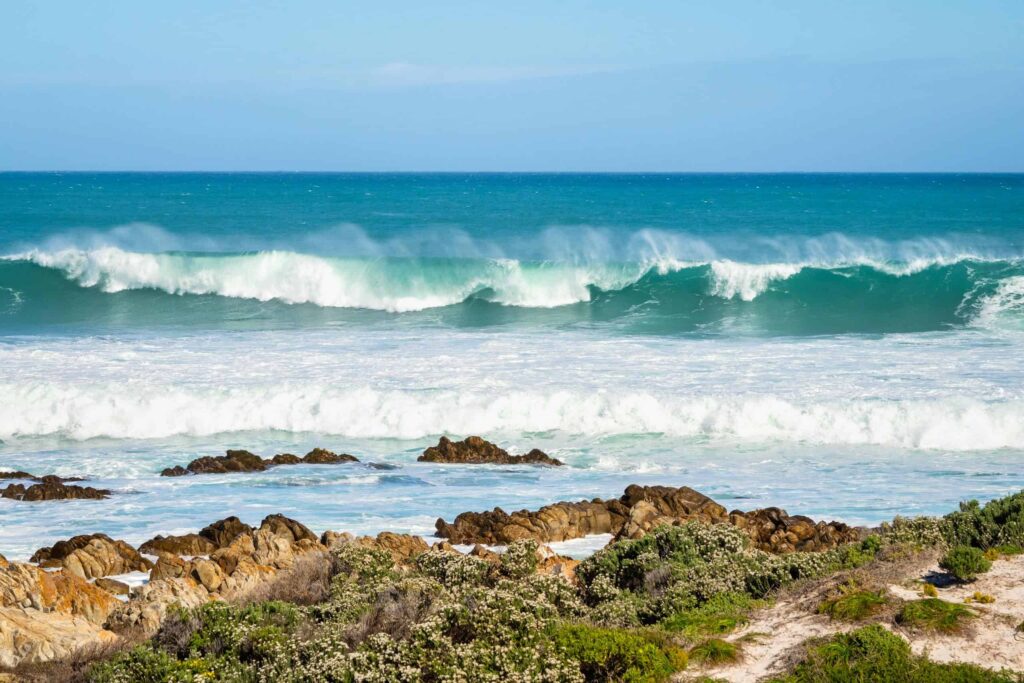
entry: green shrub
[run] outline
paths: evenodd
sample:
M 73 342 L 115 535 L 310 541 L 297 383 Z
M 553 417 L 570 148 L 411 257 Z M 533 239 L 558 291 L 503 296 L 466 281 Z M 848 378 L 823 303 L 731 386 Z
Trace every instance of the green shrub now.
M 960 664 L 938 664 L 912 654 L 909 645 L 901 638 L 878 625 L 870 625 L 846 634 L 840 634 L 810 647 L 806 658 L 788 675 L 774 679 L 773 683 L 1018 683 L 1022 678 L 1009 672 L 998 673 L 972 665 Z
M 954 633 L 962 630 L 967 620 L 974 618 L 976 614 L 971 610 L 959 604 L 947 602 L 937 598 L 926 598 L 905 603 L 897 618 L 897 622 L 905 626 L 947 633 Z
M 686 666 L 687 656 L 684 650 L 663 642 L 654 642 L 642 633 L 619 629 L 609 629 L 580 624 L 561 624 L 551 630 L 550 637 L 554 646 L 568 658 L 577 662 L 585 680 L 589 682 L 620 681 L 636 683 L 663 681 Z
M 659 623 L 662 628 L 677 633 L 688 640 L 693 641 L 712 636 L 724 635 L 747 623 L 747 617 L 749 612 L 762 604 L 744 593 L 723 593 L 697 607 L 678 612 Z
M 500 558 L 500 572 L 505 576 L 515 579 L 527 577 L 536 573 L 538 562 L 537 556 L 538 544 L 532 540 L 515 541 L 510 544 Z
M 417 570 L 422 574 L 437 581 L 447 588 L 452 589 L 458 589 L 481 585 L 488 573 L 489 566 L 487 562 L 476 557 L 450 552 L 441 552 L 431 551 L 423 553 L 416 558 L 415 563 Z
M 947 545 L 947 535 L 948 523 L 944 520 L 939 518 L 922 516 L 910 518 L 898 516 L 890 522 L 882 522 L 880 529 L 880 536 L 884 545 L 906 545 L 917 548 L 941 547 Z
M 858 589 L 854 587 L 845 587 L 840 594 L 825 600 L 818 607 L 818 613 L 829 615 L 832 619 L 851 622 L 861 621 L 879 612 L 888 602 L 884 590 L 871 591 Z
M 693 647 L 689 652 L 690 660 L 703 664 L 711 666 L 737 661 L 740 656 L 739 648 L 736 644 L 717 638 L 711 638 Z
M 959 581 L 970 581 L 974 579 L 980 574 L 988 571 L 991 567 L 991 561 L 986 558 L 983 551 L 976 547 L 964 546 L 957 546 L 950 549 L 940 560 L 939 566 L 950 573 Z
M 1006 497 L 993 500 L 982 506 L 975 500 L 961 503 L 959 511 L 946 515 L 947 535 L 950 545 L 961 545 L 970 546 L 984 550 L 995 546 L 1006 545 L 1024 546 L 1024 491 Z

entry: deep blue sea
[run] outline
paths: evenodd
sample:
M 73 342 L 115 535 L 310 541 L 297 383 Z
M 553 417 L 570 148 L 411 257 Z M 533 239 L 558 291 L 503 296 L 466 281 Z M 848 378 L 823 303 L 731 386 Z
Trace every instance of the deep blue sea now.
M 468 510 L 535 506 L 563 499 L 618 495 L 628 483 L 690 484 L 732 507 L 783 506 L 793 512 L 873 524 L 898 514 L 943 513 L 964 498 L 988 498 L 1024 487 L 1024 175 L 156 174 L 0 173 L 0 468 L 83 476 L 118 493 L 108 500 L 34 504 L 0 500 L 0 553 L 15 558 L 72 533 L 103 531 L 136 543 L 159 533 L 189 532 L 229 513 L 253 521 L 281 511 L 321 530 L 432 532 L 434 520 Z M 316 444 L 395 468 L 296 466 L 256 474 L 161 479 L 159 469 L 237 446 L 261 453 L 302 452 Z M 441 435 L 481 434 L 516 452 L 539 447 L 568 462 L 567 468 L 455 467 L 415 463 L 415 456 Z

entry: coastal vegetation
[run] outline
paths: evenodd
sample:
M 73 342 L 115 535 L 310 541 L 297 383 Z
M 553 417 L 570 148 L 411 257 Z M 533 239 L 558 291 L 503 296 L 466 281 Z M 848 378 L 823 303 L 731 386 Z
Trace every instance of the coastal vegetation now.
M 917 557 L 942 558 L 942 567 L 959 581 L 971 578 L 990 565 L 984 551 L 1017 542 L 1017 495 L 982 506 L 968 503 L 946 518 L 898 518 L 857 540 L 814 551 L 770 552 L 757 546 L 758 532 L 740 526 L 755 513 L 733 518 L 739 523 L 679 519 L 615 541 L 579 563 L 557 556 L 533 538 L 514 541 L 496 552 L 480 546 L 465 554 L 442 541 L 431 547 L 418 538 L 393 534 L 363 539 L 327 534 L 315 541 L 298 522 L 270 515 L 257 530 L 230 517 L 192 536 L 155 539 L 163 549 L 204 539 L 216 549 L 209 556 L 221 564 L 247 562 L 238 549 L 255 548 L 255 558 L 276 538 L 290 538 L 295 550 L 321 548 L 296 557 L 272 580 L 240 601 L 221 601 L 212 590 L 204 601 L 170 604 L 155 631 L 90 657 L 14 669 L 28 681 L 40 672 L 62 671 L 65 679 L 103 683 L 218 680 L 259 681 L 628 681 L 632 683 L 666 681 L 682 671 L 694 680 L 742 665 L 750 650 L 772 643 L 773 634 L 751 631 L 752 620 L 788 594 L 807 588 L 820 596 L 806 613 L 865 626 L 811 642 L 777 682 L 848 681 L 1021 681 L 1017 675 L 964 664 L 941 664 L 913 654 L 905 639 L 885 627 L 923 633 L 962 634 L 980 619 L 975 608 L 936 597 L 903 600 L 889 592 L 881 579 Z M 196 557 L 177 581 L 228 582 L 228 578 L 206 579 L 213 563 Z M 164 553 L 152 570 L 154 576 L 172 570 L 178 561 Z

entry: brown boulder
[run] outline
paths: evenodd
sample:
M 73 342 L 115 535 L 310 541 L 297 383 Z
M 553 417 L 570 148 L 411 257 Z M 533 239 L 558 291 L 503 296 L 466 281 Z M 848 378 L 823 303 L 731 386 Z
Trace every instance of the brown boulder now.
M 202 529 L 199 533 L 200 536 L 210 541 L 219 548 L 223 548 L 229 546 L 239 535 L 251 535 L 253 531 L 252 527 L 242 522 L 235 516 L 231 516 L 213 523 Z
M 437 445 L 427 448 L 417 460 L 421 462 L 470 464 L 538 464 L 554 466 L 563 466 L 562 462 L 549 456 L 536 448 L 525 455 L 514 456 L 496 445 L 477 436 L 471 436 L 462 441 L 454 442 L 442 435 Z
M 274 534 L 283 538 L 290 543 L 294 543 L 304 540 L 318 542 L 318 538 L 312 531 L 302 524 L 294 520 L 279 514 L 273 514 L 266 517 L 261 523 L 260 530 L 267 530 Z
M 101 489 L 63 484 L 58 481 L 49 480 L 42 483 L 33 484 L 27 487 L 21 484 L 10 484 L 4 489 L 0 490 L 0 497 L 23 501 L 42 501 L 80 499 L 103 499 L 109 497 L 112 491 Z
M 130 589 L 128 585 L 120 581 L 104 577 L 101 577 L 94 580 L 94 585 L 114 595 L 127 595 L 130 593 Z
M 155 555 L 167 554 L 189 556 L 201 556 L 208 555 L 219 547 L 212 540 L 195 533 L 178 536 L 157 536 L 143 543 L 139 548 L 140 553 Z
M 356 544 L 378 548 L 389 551 L 394 561 L 400 564 L 408 564 L 416 557 L 430 549 L 425 540 L 418 536 L 407 534 L 400 534 L 386 531 L 380 533 L 375 537 L 366 536 L 355 539 Z
M 36 562 L 45 567 L 62 567 L 72 574 L 87 579 L 138 571 L 149 571 L 152 567 L 152 563 L 145 559 L 131 546 L 124 541 L 114 540 L 104 534 L 93 534 L 76 536 L 64 541 L 60 541 L 53 546 L 39 549 L 33 555 L 30 561 Z
M 189 474 L 189 471 L 183 467 L 179 465 L 174 467 L 166 468 L 161 471 L 160 476 L 170 477 L 183 476 Z
M 325 449 L 319 448 L 314 448 L 302 458 L 302 462 L 306 464 L 335 464 L 349 462 L 358 462 L 357 458 L 348 454 L 337 454 Z
M 302 463 L 302 458 L 293 454 L 287 453 L 275 455 L 270 461 L 275 465 L 292 465 Z

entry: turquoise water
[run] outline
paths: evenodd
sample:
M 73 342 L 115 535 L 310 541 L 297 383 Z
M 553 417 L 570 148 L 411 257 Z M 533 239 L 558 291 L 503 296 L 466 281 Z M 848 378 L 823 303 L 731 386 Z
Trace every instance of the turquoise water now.
M 672 175 L 16 174 L 0 175 L 0 468 L 83 475 L 120 492 L 111 501 L 52 503 L 43 523 L 35 506 L 0 500 L 1 552 L 14 557 L 73 532 L 106 531 L 132 541 L 197 527 L 228 513 L 255 518 L 280 510 L 321 529 L 431 531 L 434 518 L 476 508 L 536 506 L 556 499 L 617 495 L 629 482 L 689 484 L 746 508 L 776 503 L 796 512 L 874 523 L 898 513 L 943 512 L 962 498 L 999 496 L 1024 484 L 1024 175 Z M 261 475 L 160 480 L 158 469 L 230 447 L 293 452 L 317 444 L 397 467 L 386 471 L 358 466 L 280 468 Z M 414 463 L 416 453 L 442 435 L 482 434 L 517 452 L 540 446 L 570 463 L 567 469 L 449 468 Z

